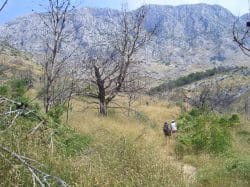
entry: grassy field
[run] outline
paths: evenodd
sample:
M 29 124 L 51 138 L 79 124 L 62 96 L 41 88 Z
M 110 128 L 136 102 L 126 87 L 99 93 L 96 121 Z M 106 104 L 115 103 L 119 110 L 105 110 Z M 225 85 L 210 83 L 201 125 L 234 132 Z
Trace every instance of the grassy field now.
M 232 147 L 227 151 L 220 154 L 214 154 L 203 151 L 196 153 L 193 152 L 185 153 L 180 157 L 176 151 L 177 138 L 185 132 L 179 131 L 176 135 L 169 138 L 164 137 L 162 130 L 163 123 L 176 118 L 179 124 L 181 112 L 179 108 L 173 103 L 146 96 L 142 96 L 133 104 L 133 112 L 127 117 L 127 110 L 110 108 L 108 117 L 100 116 L 95 106 L 86 102 L 86 98 L 77 99 L 73 100 L 67 124 L 66 113 L 62 119 L 62 123 L 59 124 L 51 122 L 48 126 L 43 127 L 39 132 L 31 136 L 27 136 L 34 125 L 32 120 L 20 119 L 14 127 L 1 132 L 0 143 L 19 153 L 34 159 L 43 164 L 46 172 L 62 178 L 71 186 L 171 186 L 249 186 L 249 157 L 250 149 L 249 145 L 250 135 L 249 122 L 244 119 L 235 127 L 231 129 L 232 135 Z M 13 166 L 9 165 L 6 161 L 0 159 L 0 186 L 32 186 L 32 179 L 29 174 L 21 165 L 17 163 Z M 120 97 L 115 101 L 125 107 L 127 102 L 124 97 Z
M 114 110 L 110 110 L 110 115 L 106 118 L 99 116 L 95 110 L 88 110 L 81 112 L 82 109 L 87 107 L 82 102 L 76 101 L 72 104 L 74 109 L 70 114 L 69 125 L 78 132 L 91 135 L 94 140 L 91 148 L 97 155 L 93 154 L 85 155 L 81 161 L 79 167 L 88 165 L 90 160 L 94 162 L 91 175 L 85 167 L 85 173 L 81 177 L 85 177 L 88 182 L 80 185 L 95 185 L 100 183 L 109 186 L 125 185 L 132 186 L 136 185 L 157 186 L 234 186 L 237 184 L 241 186 L 247 186 L 249 183 L 249 160 L 247 156 L 250 150 L 249 143 L 249 122 L 242 121 L 237 128 L 232 129 L 233 143 L 232 148 L 224 154 L 211 154 L 204 152 L 197 154 L 186 154 L 182 157 L 178 156 L 175 151 L 176 141 L 176 135 L 168 139 L 162 135 L 162 125 L 165 120 L 177 119 L 180 114 L 180 110 L 176 105 L 153 98 L 146 97 L 144 96 L 135 103 L 134 107 L 138 111 L 128 118 L 126 111 Z M 234 162 L 246 164 L 246 167 L 240 168 L 241 166 L 232 169 Z M 88 180 L 90 176 L 95 178 L 96 183 Z M 123 173 L 123 168 L 127 168 L 127 173 Z M 122 174 L 120 176 L 113 173 L 115 171 Z M 231 176 L 238 172 L 241 173 L 236 176 Z M 134 166 L 138 169 L 136 172 Z M 122 150 L 122 155 L 119 154 Z M 149 180 L 144 177 L 149 177 Z
M 85 107 L 81 102 L 76 101 L 72 104 L 74 109 L 70 114 L 69 125 L 74 128 L 77 132 L 93 136 L 94 141 L 91 147 L 93 154 L 84 155 L 79 163 L 79 167 L 83 169 L 85 165 L 92 164 L 93 168 L 85 169 L 81 177 L 85 178 L 89 182 L 80 184 L 89 186 L 100 184 L 103 186 L 178 186 L 184 186 L 195 182 L 189 178 L 194 174 L 183 170 L 184 163 L 176 160 L 174 153 L 174 137 L 168 140 L 164 136 L 162 130 L 162 123 L 166 120 L 176 119 L 179 113 L 179 109 L 175 105 L 156 100 L 152 101 L 152 98 L 144 97 L 134 104 L 138 111 L 134 113 L 129 117 L 125 111 L 116 110 L 110 111 L 110 115 L 105 118 L 97 114 L 96 110 L 87 110 L 81 113 L 81 109 Z M 89 181 L 89 178 L 94 178 L 94 181 Z
M 6 128 L 1 123 L 0 128 L 0 146 L 4 146 L 16 153 L 37 161 L 30 161 L 30 164 L 51 175 L 59 177 L 66 181 L 68 185 L 77 187 L 88 186 L 167 186 L 171 187 L 198 186 L 224 187 L 229 186 L 249 186 L 250 180 L 250 161 L 249 157 L 250 151 L 250 121 L 243 115 L 237 126 L 230 128 L 232 146 L 226 151 L 222 153 L 212 153 L 201 150 L 197 152 L 184 152 L 180 155 L 177 149 L 179 138 L 186 133 L 181 129 L 173 137 L 167 138 L 163 135 L 162 127 L 165 121 L 177 120 L 177 124 L 182 122 L 180 116 L 185 115 L 187 111 L 181 111 L 177 105 L 169 101 L 142 95 L 133 103 L 132 110 L 129 117 L 126 109 L 128 102 L 125 96 L 117 97 L 108 112 L 108 117 L 99 116 L 96 105 L 88 103 L 92 101 L 88 98 L 76 98 L 72 101 L 69 113 L 68 120 L 66 120 L 66 112 L 62 117 L 61 122 L 54 122 L 53 117 L 43 114 L 41 101 L 36 96 L 39 89 L 32 88 L 23 95 L 19 95 L 22 99 L 33 100 L 29 106 L 47 119 L 49 121 L 34 134 L 30 131 L 36 127 L 37 121 L 21 116 L 11 128 Z M 0 186 L 34 186 L 30 172 L 19 162 L 8 154 L 0 152 Z M 14 63 L 16 59 L 15 55 L 10 57 L 1 54 L 1 65 L 8 67 L 13 67 L 12 77 L 17 73 L 13 70 L 19 69 L 26 72 L 30 69 L 38 78 L 40 70 L 38 66 L 33 66 L 30 59 L 23 57 L 22 61 Z M 21 93 L 10 83 L 1 86 L 2 93 L 6 93 L 5 97 L 12 97 Z M 250 81 L 241 75 L 236 79 L 243 83 Z M 206 118 L 204 123 L 210 124 L 210 118 Z M 51 186 L 59 186 L 51 180 Z M 223 114 L 216 114 L 219 120 Z M 10 86 L 8 92 L 2 92 Z M 23 63 L 31 65 L 23 67 Z M 0 111 L 5 108 L 1 104 Z M 191 106 L 185 105 L 189 111 Z M 188 119 L 196 122 L 196 118 Z M 124 107 L 118 109 L 118 105 Z

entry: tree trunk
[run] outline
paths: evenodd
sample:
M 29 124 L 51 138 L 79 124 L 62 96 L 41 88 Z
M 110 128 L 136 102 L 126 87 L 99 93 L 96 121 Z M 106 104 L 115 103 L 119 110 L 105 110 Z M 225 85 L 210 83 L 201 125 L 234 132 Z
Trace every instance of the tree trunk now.
M 44 97 L 44 103 L 45 113 L 48 113 L 49 109 L 50 100 L 49 89 L 49 85 L 47 81 L 45 79 L 44 82 L 44 86 L 45 90 Z
M 98 88 L 99 94 L 98 93 L 99 103 L 99 111 L 101 115 L 106 116 L 107 116 L 107 103 L 108 103 L 105 98 L 106 96 L 105 88 L 104 84 L 104 80 L 102 80 L 100 72 L 98 67 L 96 66 L 94 66 L 95 74 L 97 80 L 96 80 Z
M 131 108 L 131 104 L 132 100 L 130 96 L 129 98 L 128 105 L 128 118 L 130 116 Z
M 104 116 L 107 116 L 107 105 L 105 101 L 100 100 L 100 107 L 99 105 L 100 109 L 100 114 Z
M 101 115 L 106 116 L 107 116 L 107 102 L 105 98 L 106 96 L 106 94 L 104 85 L 104 81 L 100 81 L 98 82 L 99 96 L 99 111 Z

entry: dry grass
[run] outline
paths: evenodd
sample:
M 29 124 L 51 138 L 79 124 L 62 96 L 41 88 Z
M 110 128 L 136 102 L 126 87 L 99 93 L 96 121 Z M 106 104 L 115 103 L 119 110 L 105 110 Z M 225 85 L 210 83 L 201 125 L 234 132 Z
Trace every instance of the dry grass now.
M 152 143 L 154 142 L 158 145 L 163 145 L 167 142 L 163 135 L 162 128 L 164 121 L 169 121 L 178 117 L 180 109 L 172 104 L 158 100 L 152 100 L 151 98 L 143 96 L 134 105 L 137 111 L 142 112 L 147 116 L 148 120 L 151 120 L 156 126 L 153 128 L 146 125 L 141 121 L 137 119 L 133 115 L 129 117 L 127 116 L 127 112 L 123 110 L 122 111 L 116 110 L 115 114 L 111 113 L 109 117 L 103 117 L 99 115 L 97 109 L 90 109 L 83 111 L 84 108 L 86 108 L 87 104 L 80 101 L 74 101 L 72 107 L 74 110 L 70 113 L 69 117 L 69 121 L 70 126 L 80 132 L 92 134 L 100 129 L 104 130 L 112 134 L 123 135 L 121 136 L 137 138 L 138 137 L 143 138 L 143 141 Z
M 32 58 L 27 58 L 29 57 L 19 55 L 15 56 L 11 55 L 7 53 L 8 54 L 0 54 L 0 64 L 9 68 L 8 72 L 7 73 L 11 75 L 12 74 L 21 71 L 30 71 L 36 76 L 41 76 L 41 67 L 36 63 L 35 62 Z
M 154 127 L 149 126 L 135 117 L 136 115 L 127 116 L 127 111 L 111 110 L 109 117 L 103 117 L 98 114 L 96 109 L 82 110 L 89 105 L 81 101 L 74 101 L 73 106 L 74 110 L 69 113 L 69 125 L 82 134 L 88 134 L 92 136 L 94 140 L 89 154 L 80 156 L 74 165 L 81 174 L 78 186 L 89 186 L 93 185 L 102 186 L 153 186 L 184 186 L 192 183 L 184 172 L 182 163 L 174 159 L 174 146 L 175 142 L 173 136 L 169 141 L 165 138 L 162 131 L 162 127 L 165 120 L 176 119 L 179 113 L 179 108 L 171 104 L 158 100 L 143 96 L 134 105 L 135 109 L 147 116 L 147 120 L 153 121 Z M 123 96 L 121 103 L 124 107 L 126 102 Z M 124 173 L 122 167 L 127 167 L 127 173 Z M 122 156 L 120 155 L 122 151 Z

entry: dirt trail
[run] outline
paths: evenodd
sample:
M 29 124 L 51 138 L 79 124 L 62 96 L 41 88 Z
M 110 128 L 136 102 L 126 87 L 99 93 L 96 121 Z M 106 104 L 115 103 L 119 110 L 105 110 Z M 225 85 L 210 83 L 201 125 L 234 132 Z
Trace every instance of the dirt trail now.
M 181 172 L 183 173 L 183 177 L 182 179 L 187 182 L 187 186 L 192 186 L 196 181 L 197 168 L 189 164 L 184 163 L 176 158 L 174 155 L 174 151 L 175 141 L 174 137 L 169 138 L 171 139 L 166 140 L 166 141 L 162 146 L 161 150 L 164 156 L 167 160 L 170 163 Z

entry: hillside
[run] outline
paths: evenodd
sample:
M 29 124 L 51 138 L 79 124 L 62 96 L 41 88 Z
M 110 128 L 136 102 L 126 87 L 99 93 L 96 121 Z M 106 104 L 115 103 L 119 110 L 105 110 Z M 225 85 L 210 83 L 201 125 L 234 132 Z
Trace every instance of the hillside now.
M 10 78 L 23 79 L 27 78 L 30 79 L 31 77 L 36 78 L 38 78 L 41 74 L 41 69 L 37 63 L 36 62 L 32 55 L 21 51 L 5 43 L 0 43 L 0 67 L 1 79 L 6 79 Z
M 110 109 L 109 116 L 105 118 L 97 114 L 96 110 L 88 102 L 84 102 L 85 98 L 80 98 L 72 101 L 72 109 L 69 114 L 69 121 L 66 123 L 66 113 L 58 122 L 56 116 L 52 115 L 47 117 L 48 125 L 37 128 L 36 121 L 28 116 L 24 116 L 18 119 L 13 127 L 0 131 L 0 152 L 2 146 L 8 146 L 11 150 L 32 160 L 27 160 L 29 164 L 44 172 L 39 177 L 43 178 L 43 175 L 56 176 L 62 178 L 69 186 L 114 186 L 118 185 L 157 186 L 167 186 L 171 187 L 186 186 L 224 186 L 233 185 L 248 186 L 249 182 L 249 147 L 249 128 L 247 123 L 237 123 L 237 128 L 232 124 L 231 131 L 232 139 L 223 133 L 217 138 L 213 137 L 217 146 L 224 142 L 224 135 L 231 148 L 221 153 L 208 152 L 203 148 L 197 153 L 191 151 L 192 147 L 185 143 L 190 142 L 183 127 L 183 119 L 189 115 L 180 112 L 180 108 L 174 104 L 153 98 L 143 96 L 132 106 L 136 110 L 128 118 L 126 110 L 118 109 Z M 9 171 L 0 173 L 0 185 L 7 186 L 14 183 L 20 186 L 32 185 L 32 178 L 22 165 L 17 162 L 18 167 L 12 168 L 10 162 L 0 159 L 1 171 Z M 168 121 L 178 118 L 179 132 L 171 137 L 164 137 L 162 130 L 162 121 Z M 218 116 L 214 114 L 203 122 L 211 125 L 211 119 L 218 119 L 220 124 L 232 116 Z M 124 99 L 117 99 L 124 107 L 128 102 Z M 188 120 L 197 120 L 189 117 L 195 117 L 190 112 Z M 12 139 L 23 139 L 17 144 Z M 8 155 L 4 153 L 4 158 L 9 158 Z M 52 177 L 50 181 L 56 186 Z M 183 142 L 186 147 L 182 150 Z M 211 134 L 206 131 L 208 137 Z
M 148 15 L 144 25 L 145 31 L 157 25 L 158 30 L 152 40 L 138 55 L 138 59 L 144 59 L 147 63 L 145 67 L 154 77 L 175 77 L 179 74 L 185 74 L 222 65 L 225 66 L 236 66 L 249 65 L 247 58 L 242 53 L 233 42 L 232 31 L 232 26 L 236 18 L 233 14 L 224 8 L 217 5 L 197 4 L 193 5 L 169 6 L 149 5 Z M 71 44 L 66 50 L 72 50 L 75 46 L 79 46 L 80 54 L 106 39 L 102 33 L 108 33 L 115 29 L 121 12 L 111 9 L 83 8 L 72 12 L 68 16 L 68 22 L 66 30 L 71 35 L 68 39 Z M 43 23 L 38 15 L 34 14 L 30 16 L 21 17 L 4 25 L 0 26 L 0 38 L 8 42 L 18 49 L 30 52 L 34 54 L 38 53 L 42 53 L 44 48 L 42 40 L 43 30 Z M 130 13 L 134 14 L 135 10 Z
M 206 101 L 210 106 L 219 111 L 228 112 L 242 113 L 248 115 L 248 110 L 243 108 L 248 105 L 249 101 L 250 81 L 250 72 L 249 68 L 244 67 L 228 68 L 218 67 L 220 68 L 188 74 L 190 75 L 180 77 L 177 79 L 169 81 L 169 80 L 164 82 L 157 86 L 150 89 L 149 92 L 150 95 L 154 95 L 162 98 L 166 98 L 170 100 L 174 100 L 177 102 L 183 101 L 188 101 L 193 105 L 197 105 L 203 96 Z
M 52 33 L 45 33 L 45 26 L 39 16 L 47 17 L 46 13 L 27 15 L 0 26 L 0 59 L 0 187 L 118 187 L 129 186 L 146 187 L 250 187 L 250 70 L 249 57 L 243 55 L 239 48 L 232 41 L 231 28 L 236 17 L 229 11 L 218 5 L 199 4 L 175 6 L 147 5 L 147 18 L 143 13 L 135 16 L 140 9 L 123 12 L 124 24 L 119 28 L 120 11 L 106 8 L 82 8 L 67 12 L 71 0 L 51 0 Z M 144 47 L 146 31 L 150 31 L 157 24 L 157 31 Z M 113 43 L 117 35 L 121 42 Z M 246 15 L 242 15 L 241 20 L 246 19 Z M 64 23 L 66 11 L 66 28 Z

